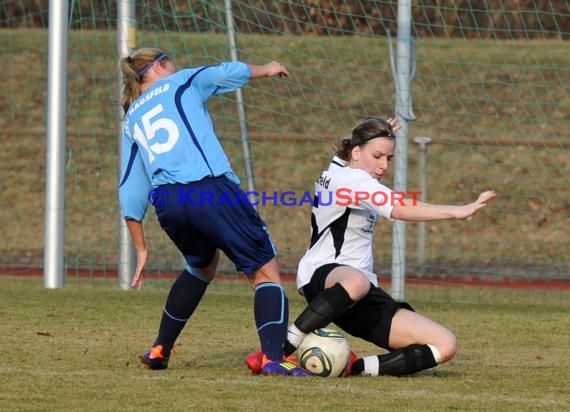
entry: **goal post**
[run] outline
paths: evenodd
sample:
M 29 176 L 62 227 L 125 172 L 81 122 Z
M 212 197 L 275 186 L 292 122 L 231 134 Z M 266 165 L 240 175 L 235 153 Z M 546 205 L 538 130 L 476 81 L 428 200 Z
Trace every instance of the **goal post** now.
M 63 0 L 59 1 L 50 0 L 49 5 L 48 73 L 47 78 L 47 118 L 46 155 L 45 216 L 44 267 L 44 288 L 61 288 L 64 284 L 64 224 L 65 202 L 65 156 L 67 108 L 67 47 L 68 25 L 67 21 L 69 1 Z
M 394 175 L 394 190 L 406 194 L 408 185 L 408 157 L 409 123 L 415 120 L 412 109 L 411 90 L 411 84 L 413 79 L 412 66 L 412 50 L 411 16 L 412 4 L 411 0 L 398 0 L 397 27 L 397 48 L 396 56 L 391 56 L 393 74 L 396 93 L 396 108 L 395 113 L 403 128 L 399 132 L 395 151 L 393 171 Z M 399 220 L 393 223 L 392 249 L 391 294 L 394 299 L 403 300 L 405 295 L 406 245 L 406 222 Z
M 121 211 L 119 209 L 118 218 L 118 251 L 117 274 L 118 287 L 123 290 L 132 290 L 131 279 L 134 273 L 136 265 L 136 255 L 133 243 L 125 221 L 121 215 Z M 117 50 L 119 58 L 123 58 L 129 55 L 136 47 L 136 27 L 135 0 L 117 0 Z M 117 175 L 120 175 L 121 144 L 120 141 L 122 132 L 123 118 L 123 110 L 119 103 L 117 106 L 119 123 L 117 144 L 119 156 L 118 170 Z M 118 73 L 118 97 L 117 102 L 122 101 L 122 80 L 120 70 Z

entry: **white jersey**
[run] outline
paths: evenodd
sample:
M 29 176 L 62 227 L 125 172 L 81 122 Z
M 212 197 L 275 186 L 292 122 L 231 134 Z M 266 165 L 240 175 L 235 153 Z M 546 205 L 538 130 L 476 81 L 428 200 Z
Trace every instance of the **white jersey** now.
M 299 290 L 309 282 L 316 269 L 326 264 L 333 263 L 352 266 L 362 271 L 374 285 L 378 285 L 377 277 L 373 272 L 372 238 L 374 226 L 379 215 L 389 220 L 393 209 L 392 190 L 383 185 L 364 170 L 348 167 L 346 162 L 335 156 L 328 170 L 323 171 L 315 183 L 315 199 L 311 218 L 312 232 L 310 246 L 299 262 L 297 277 L 297 286 Z

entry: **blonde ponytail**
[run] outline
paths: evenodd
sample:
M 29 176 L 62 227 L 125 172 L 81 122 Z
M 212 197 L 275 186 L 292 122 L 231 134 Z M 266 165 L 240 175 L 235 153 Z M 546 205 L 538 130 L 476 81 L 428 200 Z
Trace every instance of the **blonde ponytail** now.
M 140 48 L 131 55 L 120 59 L 119 64 L 119 68 L 122 74 L 122 99 L 121 104 L 125 114 L 131 105 L 142 93 L 141 85 L 143 76 L 138 74 L 145 69 L 148 65 L 153 63 L 159 56 L 166 56 L 162 50 L 155 48 Z

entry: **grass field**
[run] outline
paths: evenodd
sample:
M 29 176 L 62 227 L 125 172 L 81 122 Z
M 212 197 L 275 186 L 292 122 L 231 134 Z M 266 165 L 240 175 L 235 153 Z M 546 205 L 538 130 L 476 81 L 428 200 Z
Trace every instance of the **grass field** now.
M 456 275 L 472 276 L 565 278 L 568 274 L 570 195 L 568 146 L 570 109 L 568 93 L 570 57 L 565 41 L 518 42 L 421 40 L 417 44 L 418 66 L 414 89 L 414 109 L 418 120 L 411 125 L 410 136 L 430 135 L 439 142 L 429 147 L 428 172 L 428 199 L 435 202 L 468 202 L 481 190 L 493 188 L 498 194 L 488 208 L 470 221 L 429 223 L 427 259 L 436 275 L 453 265 Z M 332 140 L 346 135 L 356 120 L 366 114 L 392 113 L 394 98 L 385 39 L 359 37 L 335 38 L 275 36 L 240 36 L 241 58 L 255 63 L 277 58 L 291 68 L 294 77 L 287 81 L 273 80 L 252 83 L 245 91 L 257 190 L 272 192 L 312 190 L 314 179 L 330 160 Z M 66 157 L 66 262 L 69 270 L 92 269 L 115 270 L 117 255 L 117 109 L 116 39 L 113 32 L 79 31 L 70 33 L 69 50 L 68 134 Z M 32 30 L 0 30 L 1 56 L 9 63 L 0 105 L 3 148 L 0 154 L 0 189 L 5 206 L 0 211 L 0 264 L 41 266 L 43 253 L 47 31 Z M 293 271 L 308 242 L 309 207 L 265 207 L 260 209 L 276 242 L 284 269 Z M 179 66 L 209 64 L 228 58 L 225 35 L 155 33 L 138 33 L 139 44 L 159 45 L 172 50 Z M 212 99 L 210 106 L 219 134 L 237 172 L 245 176 L 233 95 Z M 179 255 L 155 224 L 152 210 L 147 225 L 151 250 L 150 269 L 178 269 Z M 383 264 L 391 260 L 391 226 L 383 221 L 377 228 L 375 260 Z M 418 189 L 418 146 L 409 142 L 409 190 Z M 407 261 L 414 262 L 417 225 L 408 225 Z
M 151 283 L 142 292 L 123 292 L 105 282 L 99 284 L 71 281 L 65 289 L 43 290 L 40 278 L 20 278 L 0 276 L 0 333 L 2 337 L 2 365 L 0 369 L 0 409 L 7 411 L 189 411 L 241 411 L 264 410 L 287 411 L 356 411 L 379 410 L 417 411 L 561 411 L 570 408 L 569 372 L 570 368 L 570 318 L 567 307 L 556 305 L 526 305 L 509 304 L 475 305 L 448 303 L 436 304 L 420 296 L 409 302 L 419 311 L 447 326 L 457 334 L 460 344 L 458 355 L 449 363 L 411 377 L 309 378 L 302 379 L 252 376 L 243 363 L 245 355 L 259 346 L 252 316 L 252 295 L 245 282 L 214 282 L 195 315 L 180 338 L 169 371 L 147 371 L 139 365 L 137 358 L 154 339 L 166 293 L 165 286 Z M 353 349 L 360 354 L 380 353 L 369 344 L 350 338 Z M 288 287 L 292 315 L 304 307 L 301 298 Z

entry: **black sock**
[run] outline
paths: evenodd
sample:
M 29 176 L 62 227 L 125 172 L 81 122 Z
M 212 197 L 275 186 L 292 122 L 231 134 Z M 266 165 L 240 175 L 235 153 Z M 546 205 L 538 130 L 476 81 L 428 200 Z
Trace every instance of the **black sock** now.
M 205 292 L 209 282 L 199 274 L 193 274 L 186 270 L 183 270 L 173 284 L 168 295 L 159 328 L 158 336 L 153 346 L 159 345 L 163 345 L 163 355 L 168 357 L 171 349 L 179 335 L 201 300 Z
M 326 289 L 313 299 L 301 314 L 297 318 L 293 324 L 304 334 L 311 332 L 316 329 L 326 327 L 331 321 L 344 314 L 347 310 L 354 302 L 350 297 L 348 293 L 340 283 L 337 283 L 333 286 Z M 287 356 L 291 354 L 296 350 L 296 346 L 287 340 L 284 349 L 284 354 Z
M 400 376 L 412 374 L 423 370 L 437 366 L 432 350 L 426 345 L 415 344 L 389 353 L 384 355 L 377 355 L 377 364 L 372 357 L 367 357 L 371 362 L 365 362 L 365 358 L 358 359 L 352 366 L 351 375 L 383 375 Z

